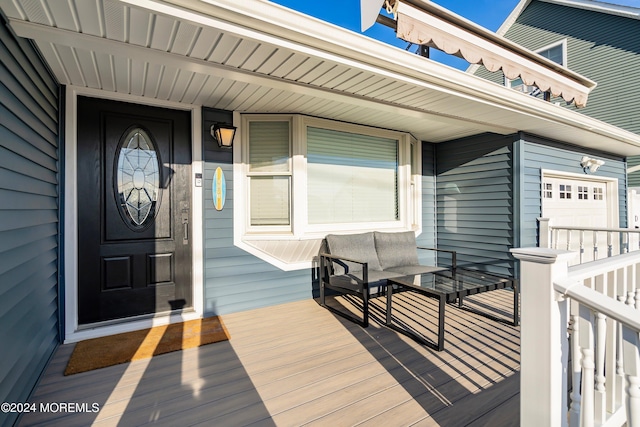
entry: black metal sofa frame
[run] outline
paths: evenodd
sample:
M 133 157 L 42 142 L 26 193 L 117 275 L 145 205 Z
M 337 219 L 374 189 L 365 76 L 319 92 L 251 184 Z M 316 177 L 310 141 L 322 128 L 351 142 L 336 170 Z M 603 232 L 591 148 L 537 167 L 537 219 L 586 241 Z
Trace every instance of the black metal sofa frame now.
M 386 233 L 376 232 L 340 235 L 331 234 L 325 237 L 319 256 L 320 305 L 336 314 L 355 322 L 364 327 L 369 327 L 369 301 L 371 297 L 384 294 L 387 284 L 387 279 L 403 276 L 445 270 L 449 268 L 456 268 L 457 256 L 455 251 L 417 246 L 414 231 Z M 326 289 L 342 294 L 354 295 L 362 300 L 362 319 L 339 310 L 326 304 Z M 418 250 L 435 251 L 436 265 L 421 265 L 418 260 Z M 447 253 L 451 259 L 451 264 L 445 268 L 437 265 L 437 253 Z

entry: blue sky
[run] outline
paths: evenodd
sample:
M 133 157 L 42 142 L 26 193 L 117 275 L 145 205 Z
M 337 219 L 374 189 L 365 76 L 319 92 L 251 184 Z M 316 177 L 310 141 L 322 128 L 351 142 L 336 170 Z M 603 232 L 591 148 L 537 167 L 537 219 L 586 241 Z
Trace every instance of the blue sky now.
M 271 0 L 274 2 L 290 8 L 360 33 L 360 0 Z M 492 31 L 496 31 L 519 2 L 519 0 L 435 0 L 434 3 L 444 7 Z M 376 25 L 365 33 L 369 36 L 403 48 L 407 46 L 406 42 L 396 39 L 394 32 L 377 23 Z M 466 69 L 468 64 L 462 60 L 437 52 L 432 52 L 433 59 L 461 69 Z M 640 8 L 640 0 L 617 0 L 612 3 Z

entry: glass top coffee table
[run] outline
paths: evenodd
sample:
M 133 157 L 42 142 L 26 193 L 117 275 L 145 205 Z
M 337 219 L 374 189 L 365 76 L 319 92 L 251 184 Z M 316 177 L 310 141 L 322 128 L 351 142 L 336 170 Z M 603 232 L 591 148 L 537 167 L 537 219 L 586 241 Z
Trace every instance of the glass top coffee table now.
M 519 305 L 519 293 L 517 280 L 480 271 L 464 268 L 416 275 L 405 276 L 388 279 L 386 313 L 386 326 L 408 336 L 418 342 L 434 348 L 441 352 L 444 348 L 445 304 L 458 301 L 458 307 L 463 308 L 463 300 L 466 296 L 500 289 L 513 288 L 513 322 L 508 322 L 517 327 L 519 321 L 518 309 Z M 437 344 L 429 341 L 407 329 L 402 328 L 394 324 L 392 320 L 392 294 L 402 291 L 411 291 L 438 299 L 439 303 L 438 320 L 438 339 Z M 505 321 L 488 313 L 468 309 L 468 310 L 493 320 L 503 322 Z

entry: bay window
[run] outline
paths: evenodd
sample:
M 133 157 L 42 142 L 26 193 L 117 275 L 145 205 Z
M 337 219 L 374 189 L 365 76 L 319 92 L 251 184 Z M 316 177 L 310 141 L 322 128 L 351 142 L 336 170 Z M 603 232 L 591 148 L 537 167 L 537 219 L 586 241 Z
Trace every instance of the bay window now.
M 382 230 L 393 231 L 408 230 L 421 231 L 421 156 L 420 143 L 406 133 L 298 115 L 236 114 L 236 124 L 240 127 L 241 143 L 236 146 L 234 166 L 234 236 L 237 245 L 268 260 L 282 268 L 290 260 L 304 252 L 312 253 L 311 243 L 317 242 L 329 233 L 363 232 L 369 230 Z

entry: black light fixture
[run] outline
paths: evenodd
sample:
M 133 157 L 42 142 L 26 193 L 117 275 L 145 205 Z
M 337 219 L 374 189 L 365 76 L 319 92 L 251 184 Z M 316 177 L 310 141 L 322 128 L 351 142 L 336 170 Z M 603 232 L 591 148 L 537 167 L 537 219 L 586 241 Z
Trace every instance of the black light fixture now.
M 226 123 L 216 123 L 211 126 L 211 134 L 221 148 L 231 148 L 233 144 L 234 136 L 235 138 L 236 127 L 230 124 Z

